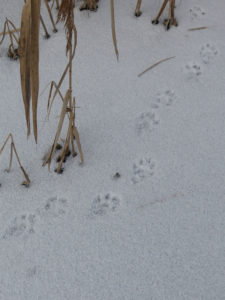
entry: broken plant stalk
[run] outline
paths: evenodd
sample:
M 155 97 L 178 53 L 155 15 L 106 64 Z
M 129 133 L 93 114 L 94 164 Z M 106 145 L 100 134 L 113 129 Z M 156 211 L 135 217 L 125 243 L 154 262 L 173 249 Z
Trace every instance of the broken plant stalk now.
M 8 172 L 10 172 L 12 166 L 13 152 L 15 153 L 17 161 L 24 176 L 26 180 L 22 182 L 22 185 L 29 186 L 30 182 L 29 176 L 27 174 L 21 163 L 15 146 L 12 134 L 10 133 L 4 142 L 2 148 L 0 150 L 0 156 L 1 154 L 5 148 L 6 145 L 9 140 L 11 140 L 10 153 L 10 155 L 9 168 L 5 170 Z

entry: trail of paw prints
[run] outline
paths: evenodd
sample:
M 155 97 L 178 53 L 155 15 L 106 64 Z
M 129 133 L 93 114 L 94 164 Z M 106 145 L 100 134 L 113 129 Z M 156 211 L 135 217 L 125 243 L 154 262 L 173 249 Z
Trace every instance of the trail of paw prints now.
M 162 106 L 170 106 L 174 103 L 176 99 L 176 95 L 174 91 L 169 89 L 162 93 L 158 93 L 156 97 L 151 105 L 151 106 L 153 109 L 157 109 L 161 107 Z
M 10 223 L 3 233 L 1 239 L 6 240 L 19 237 L 27 237 L 35 233 L 36 215 L 34 214 L 28 213 L 24 213 L 24 214 L 16 216 Z
M 52 218 L 59 217 L 66 214 L 68 207 L 67 199 L 55 197 L 51 197 L 46 201 L 44 206 L 38 209 L 36 209 L 34 213 L 25 213 L 17 216 L 13 218 L 13 219 L 6 228 L 3 233 L 0 237 L 1 240 L 7 240 L 20 237 L 24 238 L 28 238 L 30 236 L 35 233 L 35 228 L 39 222 L 43 219 L 48 220 Z
M 141 182 L 145 179 L 154 175 L 155 171 L 155 162 L 150 158 L 141 158 L 137 160 L 137 161 L 133 163 L 133 175 L 131 181 L 132 179 L 133 184 L 136 184 Z
M 218 51 L 215 46 L 212 45 L 208 43 L 207 44 L 202 46 L 200 50 L 200 54 L 201 60 L 204 62 L 202 63 L 208 64 L 218 55 Z
M 108 214 L 113 213 L 118 210 L 119 207 L 121 203 L 121 198 L 119 195 L 112 193 L 107 193 L 105 194 L 100 194 L 93 200 L 90 211 L 90 215 L 93 216 L 102 216 Z
M 145 132 L 150 132 L 159 124 L 159 120 L 155 112 L 149 111 L 150 112 L 145 112 L 140 114 L 136 121 L 136 130 L 139 136 Z
M 189 11 L 190 15 L 192 20 L 197 19 L 206 15 L 205 11 L 200 7 L 199 6 L 196 6 L 192 7 Z
M 198 77 L 202 74 L 202 70 L 201 66 L 198 63 L 192 62 L 188 63 L 187 63 L 184 68 L 184 72 L 186 75 L 188 79 L 198 79 Z
M 136 130 L 138 134 L 138 135 L 142 135 L 145 132 L 152 132 L 155 128 L 160 122 L 157 112 L 158 109 L 165 106 L 170 106 L 174 103 L 176 99 L 176 95 L 174 91 L 170 89 L 168 89 L 162 93 L 158 93 L 156 97 L 151 105 L 151 110 L 140 114 L 136 121 Z

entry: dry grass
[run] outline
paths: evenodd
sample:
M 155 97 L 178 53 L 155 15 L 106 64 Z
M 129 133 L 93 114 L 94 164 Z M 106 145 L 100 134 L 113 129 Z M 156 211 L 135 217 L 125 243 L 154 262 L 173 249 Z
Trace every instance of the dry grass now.
M 52 15 L 51 10 L 50 8 L 47 0 L 44 0 L 46 6 L 49 16 L 50 19 L 53 27 L 53 32 L 57 32 L 56 26 Z
M 54 99 L 58 93 L 62 101 L 62 107 L 59 121 L 56 133 L 51 149 L 43 164 L 44 167 L 47 163 L 49 168 L 49 169 L 60 138 L 61 133 L 65 118 L 66 114 L 67 114 L 69 120 L 68 125 L 66 137 L 64 144 L 59 155 L 57 159 L 58 165 L 56 172 L 59 174 L 63 172 L 62 164 L 66 161 L 66 157 L 72 152 L 74 158 L 77 154 L 74 145 L 74 140 L 76 140 L 78 149 L 79 150 L 81 162 L 84 160 L 81 146 L 78 131 L 75 125 L 75 97 L 72 96 L 72 61 L 74 57 L 77 41 L 77 33 L 76 28 L 74 24 L 74 16 L 73 12 L 74 0 L 63 0 L 59 8 L 58 17 L 58 21 L 62 21 L 65 22 L 65 27 L 67 40 L 66 49 L 66 53 L 69 53 L 69 60 L 67 65 L 64 71 L 58 84 L 53 81 L 51 84 L 49 96 L 48 101 L 48 114 L 50 114 L 51 109 Z M 60 88 L 67 74 L 68 74 L 68 84 L 69 86 L 65 95 L 63 98 Z M 56 90 L 52 97 L 53 86 Z
M 25 181 L 22 182 L 22 185 L 29 186 L 30 182 L 29 176 L 27 174 L 21 163 L 15 146 L 12 134 L 10 133 L 6 139 L 5 140 L 2 147 L 1 147 L 0 151 L 0 155 L 1 155 L 5 148 L 5 147 L 9 140 L 11 140 L 10 155 L 9 167 L 5 170 L 8 172 L 10 172 L 12 166 L 13 152 L 14 152 L 18 163 L 23 174 L 25 178 Z
M 172 59 L 176 57 L 174 56 L 172 57 L 166 58 L 159 61 L 155 63 L 139 74 L 138 73 L 138 77 L 140 77 L 146 73 L 147 72 L 154 68 L 160 64 L 167 61 Z
M 31 2 L 27 1 L 24 5 L 22 13 L 21 22 L 20 39 L 18 53 L 19 51 L 20 61 L 20 68 L 21 86 L 24 105 L 25 110 L 25 114 L 27 126 L 27 136 L 31 135 L 30 134 L 30 99 L 31 95 L 30 68 L 30 20 L 31 16 L 30 14 L 31 6 Z
M 10 44 L 8 50 L 8 55 L 9 57 L 14 59 L 15 61 L 18 57 L 18 52 L 19 36 L 15 34 L 18 33 L 18 30 L 13 23 L 13 22 L 6 18 L 6 20 L 4 23 L 3 31 L 0 34 L 2 37 L 0 40 L 0 45 L 2 44 L 7 34 L 8 35 L 9 35 L 10 40 Z
M 37 144 L 38 133 L 37 122 L 37 111 L 39 88 L 39 36 L 40 20 L 45 32 L 47 38 L 50 36 L 45 25 L 40 13 L 41 0 L 27 0 L 24 5 L 22 12 L 21 21 L 20 37 L 19 44 L 19 48 L 18 52 L 20 57 L 20 68 L 21 86 L 23 99 L 25 110 L 25 114 L 27 126 L 27 135 L 30 136 L 30 99 L 32 99 L 32 109 L 34 138 Z M 47 0 L 45 4 L 48 10 L 49 16 L 53 25 L 53 31 L 57 31 Z
M 117 45 L 116 32 L 115 27 L 115 23 L 114 8 L 114 0 L 110 0 L 111 8 L 111 21 L 112 35 L 114 47 L 115 53 L 118 61 L 119 57 L 119 53 Z
M 203 26 L 199 27 L 193 28 L 188 29 L 188 31 L 195 31 L 204 30 L 208 28 L 207 26 Z

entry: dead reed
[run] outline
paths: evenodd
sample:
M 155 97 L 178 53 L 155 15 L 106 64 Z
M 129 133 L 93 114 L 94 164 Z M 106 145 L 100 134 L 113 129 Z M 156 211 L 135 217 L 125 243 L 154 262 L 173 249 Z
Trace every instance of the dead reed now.
M 32 107 L 33 125 L 34 137 L 37 144 L 38 133 L 37 124 L 37 111 L 39 88 L 39 37 L 40 21 L 45 31 L 46 37 L 50 36 L 45 25 L 40 13 L 41 0 L 26 0 L 22 10 L 21 23 L 19 46 L 18 52 L 20 57 L 20 66 L 21 86 L 23 99 L 25 110 L 25 114 L 27 126 L 27 135 L 30 136 L 30 101 L 32 98 Z M 51 21 L 53 26 L 53 31 L 56 32 L 57 30 L 47 0 L 45 2 L 49 15 Z
M 57 159 L 58 165 L 56 172 L 59 174 L 63 172 L 62 164 L 66 161 L 66 157 L 70 155 L 71 151 L 73 156 L 77 156 L 74 145 L 74 140 L 76 140 L 81 162 L 84 160 L 78 132 L 77 128 L 75 125 L 75 97 L 72 96 L 72 61 L 74 57 L 77 41 L 77 33 L 76 28 L 74 22 L 74 15 L 73 11 L 74 5 L 74 0 L 63 0 L 59 8 L 58 17 L 57 21 L 63 21 L 65 24 L 65 28 L 67 40 L 66 49 L 66 54 L 69 54 L 68 63 L 64 71 L 58 84 L 52 82 L 49 95 L 48 104 L 48 113 L 49 115 L 54 99 L 58 93 L 62 101 L 62 107 L 59 121 L 56 133 L 51 149 L 43 164 L 44 167 L 48 163 L 49 170 L 57 145 L 59 144 L 59 140 L 64 122 L 65 117 L 67 113 L 69 122 L 68 123 L 68 127 L 66 137 L 64 144 L 59 155 Z M 61 85 L 65 78 L 68 73 L 68 88 L 64 97 L 63 98 L 62 94 L 60 90 Z M 53 88 L 54 86 L 56 90 L 52 98 L 51 97 Z
M 9 57 L 14 59 L 15 61 L 18 57 L 18 52 L 19 36 L 15 34 L 18 34 L 18 30 L 13 23 L 13 22 L 6 18 L 6 20 L 4 23 L 3 32 L 0 33 L 0 37 L 1 35 L 2 37 L 0 40 L 0 45 L 2 44 L 7 34 L 8 35 L 9 35 L 10 40 L 10 44 L 8 50 L 8 55 Z
M 0 155 L 1 155 L 5 148 L 5 147 L 9 140 L 11 140 L 10 153 L 9 167 L 5 170 L 8 172 L 10 172 L 12 165 L 13 156 L 13 152 L 14 152 L 18 163 L 23 174 L 25 178 L 25 181 L 22 182 L 22 185 L 24 185 L 28 187 L 30 183 L 30 181 L 29 177 L 26 172 L 21 163 L 15 146 L 12 134 L 10 133 L 6 139 L 5 140 L 2 147 L 1 147 L 0 151 Z

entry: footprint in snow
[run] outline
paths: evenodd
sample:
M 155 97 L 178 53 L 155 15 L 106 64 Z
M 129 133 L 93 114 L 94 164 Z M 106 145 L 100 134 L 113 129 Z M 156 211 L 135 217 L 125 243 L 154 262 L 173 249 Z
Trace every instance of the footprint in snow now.
M 184 68 L 184 72 L 187 76 L 188 79 L 198 79 L 198 78 L 202 73 L 201 66 L 197 63 L 193 62 L 189 62 L 191 63 L 187 63 Z
M 66 214 L 66 213 L 68 209 L 68 203 L 67 199 L 55 196 L 48 199 L 47 200 L 45 204 L 43 209 L 41 210 L 41 214 L 45 215 L 46 216 L 50 215 L 54 217 L 58 217 L 63 215 Z
M 150 177 L 154 175 L 155 171 L 155 162 L 150 158 L 142 158 L 133 163 L 133 175 L 131 181 L 132 179 L 133 184 L 136 184 L 141 182 L 148 177 Z
M 150 132 L 159 124 L 159 120 L 157 117 L 156 113 L 152 111 L 148 111 L 150 112 L 144 112 L 140 114 L 136 121 L 136 130 L 138 134 L 139 135 L 140 135 L 144 132 Z
M 104 194 L 100 194 L 94 199 L 92 203 L 90 212 L 91 216 L 101 216 L 105 215 L 109 213 L 112 213 L 116 211 L 120 205 L 121 201 L 121 197 L 116 194 L 112 193 L 108 193 Z
M 28 213 L 24 213 L 24 214 L 16 216 L 10 223 L 3 233 L 2 238 L 4 240 L 8 240 L 12 238 L 23 237 L 27 237 L 36 232 L 35 231 L 36 215 L 34 214 Z
M 30 236 L 35 233 L 36 223 L 42 219 L 46 219 L 52 218 L 59 217 L 67 213 L 68 207 L 67 199 L 64 198 L 52 197 L 45 202 L 45 206 L 35 210 L 35 213 L 26 213 L 16 216 L 9 224 L 1 236 L 1 240 L 8 240 L 12 238 L 23 237 L 21 238 L 26 238 Z
M 26 272 L 26 277 L 29 279 L 34 278 L 37 274 L 37 266 L 33 266 L 33 267 L 27 269 Z
M 190 15 L 192 20 L 197 19 L 206 15 L 205 11 L 200 7 L 199 6 L 195 6 L 189 10 Z
M 202 46 L 200 50 L 200 56 L 203 62 L 203 63 L 208 64 L 218 55 L 218 51 L 215 46 L 212 45 L 208 43 L 207 44 Z
M 153 109 L 157 109 L 161 107 L 162 105 L 165 106 L 170 106 L 174 103 L 176 99 L 176 95 L 174 91 L 169 89 L 162 93 L 158 93 L 156 97 L 151 105 L 151 106 Z

